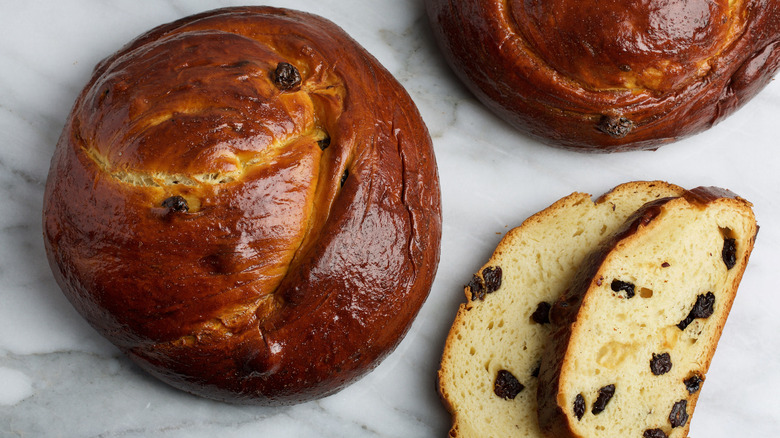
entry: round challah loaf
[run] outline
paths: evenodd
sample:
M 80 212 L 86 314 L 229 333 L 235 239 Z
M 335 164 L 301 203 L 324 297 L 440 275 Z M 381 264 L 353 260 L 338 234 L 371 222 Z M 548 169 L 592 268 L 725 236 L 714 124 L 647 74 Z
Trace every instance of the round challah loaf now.
M 296 403 L 331 394 L 368 372 L 400 342 L 427 296 L 438 265 L 441 229 L 440 194 L 434 154 L 428 132 L 408 94 L 372 56 L 329 20 L 301 12 L 263 7 L 244 7 L 210 11 L 155 28 L 99 63 L 69 116 L 53 158 L 45 192 L 44 237 L 49 262 L 63 292 L 87 321 L 149 373 L 176 387 L 195 394 L 224 401 L 271 405 Z
M 602 152 L 656 148 L 673 140 L 705 130 L 736 110 L 765 86 L 780 67 L 780 0 L 648 0 L 642 1 L 540 0 L 426 0 L 434 32 L 447 59 L 459 77 L 484 104 L 512 125 L 552 145 L 581 151 Z

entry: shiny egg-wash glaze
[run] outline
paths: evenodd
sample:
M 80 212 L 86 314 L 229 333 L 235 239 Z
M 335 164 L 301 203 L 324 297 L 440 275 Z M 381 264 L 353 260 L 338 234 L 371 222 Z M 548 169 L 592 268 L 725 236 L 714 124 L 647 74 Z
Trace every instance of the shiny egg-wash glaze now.
M 283 9 L 252 7 L 214 10 L 152 29 L 100 63 L 76 102 L 55 151 L 46 188 L 44 207 L 44 236 L 48 257 L 57 281 L 77 310 L 99 331 L 147 371 L 173 386 L 205 397 L 234 402 L 273 405 L 296 403 L 332 394 L 375 367 L 401 340 L 428 294 L 438 264 L 441 228 L 440 193 L 434 155 L 428 132 L 408 94 L 377 61 L 333 23 L 316 16 Z
M 440 47 L 455 72 L 481 102 L 512 125 L 550 145 L 586 152 L 609 152 L 654 148 L 710 128 L 744 104 L 764 87 L 780 67 L 780 0 L 678 0 L 606 1 L 584 0 L 426 0 L 429 17 Z

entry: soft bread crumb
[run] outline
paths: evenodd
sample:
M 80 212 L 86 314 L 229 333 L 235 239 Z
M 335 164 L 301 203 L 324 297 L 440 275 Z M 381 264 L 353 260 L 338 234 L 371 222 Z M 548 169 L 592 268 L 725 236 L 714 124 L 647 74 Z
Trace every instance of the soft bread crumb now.
M 552 312 L 560 311 L 568 315 L 561 326 L 552 333 L 542 361 L 539 398 L 541 427 L 549 437 L 611 438 L 651 436 L 686 438 L 699 393 L 754 243 L 757 227 L 749 202 L 733 197 L 717 197 L 701 200 L 686 196 L 663 201 L 640 211 L 627 227 L 593 256 L 574 280 L 570 292 L 559 300 Z M 641 213 L 652 208 L 660 208 L 651 220 L 643 222 Z M 573 302 L 581 302 L 578 308 L 562 308 Z M 612 386 L 613 394 L 606 397 L 603 389 Z
M 526 220 L 520 227 L 510 230 L 498 246 L 492 257 L 475 276 L 472 287 L 466 286 L 467 302 L 461 305 L 447 339 L 438 376 L 440 394 L 453 417 L 451 437 L 542 437 L 537 420 L 537 374 L 550 323 L 536 323 L 532 316 L 543 302 L 552 304 L 563 293 L 583 259 L 624 222 L 628 216 L 645 203 L 659 198 L 682 195 L 682 188 L 661 182 L 634 182 L 620 185 L 594 203 L 587 194 L 573 193 Z M 507 399 L 497 396 L 495 389 L 496 376 L 502 369 L 509 372 L 525 387 L 513 398 Z M 497 290 L 485 293 L 483 300 L 473 299 L 480 284 L 485 285 L 485 271 L 496 266 L 501 268 L 501 283 Z

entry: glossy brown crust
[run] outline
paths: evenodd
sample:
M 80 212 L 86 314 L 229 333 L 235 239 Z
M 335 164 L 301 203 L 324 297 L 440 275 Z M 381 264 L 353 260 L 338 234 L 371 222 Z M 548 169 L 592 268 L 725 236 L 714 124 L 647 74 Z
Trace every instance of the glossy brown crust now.
M 99 331 L 147 371 L 174 386 L 199 395 L 224 401 L 270 405 L 297 403 L 334 393 L 375 367 L 400 342 L 428 294 L 438 265 L 441 228 L 440 193 L 435 160 L 429 135 L 409 95 L 376 60 L 331 21 L 297 11 L 260 7 L 214 10 L 154 28 L 100 63 L 76 102 L 55 151 L 45 192 L 44 231 L 46 250 L 57 282 L 80 313 Z M 302 80 L 276 70 L 283 62 L 292 65 Z
M 479 100 L 510 124 L 550 145 L 586 152 L 610 152 L 654 148 L 707 129 L 732 113 L 764 87 L 780 67 L 780 0 L 652 0 L 608 2 L 593 0 L 426 0 L 429 17 L 439 44 L 453 70 Z
M 540 370 L 537 393 L 539 424 L 545 436 L 559 438 L 584 438 L 573 431 L 569 423 L 569 418 L 558 403 L 558 389 L 560 385 L 561 367 L 567 352 L 569 341 L 575 326 L 582 303 L 592 283 L 596 282 L 597 275 L 606 257 L 620 242 L 636 233 L 642 227 L 646 226 L 662 213 L 665 204 L 678 198 L 671 197 L 651 201 L 635 212 L 626 222 L 623 227 L 611 236 L 584 261 L 567 290 L 551 308 L 550 319 L 555 328 L 550 336 L 550 342 L 544 353 Z M 707 203 L 716 202 L 721 199 L 737 199 L 746 204 L 751 205 L 731 191 L 717 187 L 699 187 L 685 192 L 681 195 L 689 204 L 704 207 Z M 734 290 L 740 282 L 755 241 L 755 234 L 748 243 L 741 265 L 741 271 L 736 273 L 733 278 Z M 694 412 L 700 391 L 688 397 L 688 412 Z M 722 303 L 725 309 L 721 323 L 725 325 L 725 319 L 733 303 L 734 294 L 731 294 L 730 299 Z M 701 366 L 706 371 L 714 353 L 714 348 Z

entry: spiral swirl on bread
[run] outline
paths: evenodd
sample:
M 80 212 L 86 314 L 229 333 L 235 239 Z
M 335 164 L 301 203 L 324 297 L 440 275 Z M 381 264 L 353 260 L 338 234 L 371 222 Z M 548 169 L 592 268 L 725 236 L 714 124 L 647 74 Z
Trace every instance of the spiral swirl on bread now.
M 335 24 L 318 16 L 290 10 L 262 7 L 217 9 L 156 27 L 101 62 L 76 102 L 56 148 L 47 183 L 44 206 L 44 242 L 56 280 L 76 309 L 100 332 L 149 373 L 182 390 L 218 400 L 266 405 L 297 403 L 332 394 L 372 369 L 400 342 L 428 294 L 438 264 L 441 228 L 440 192 L 434 154 L 428 132 L 407 92 L 377 61 Z
M 763 88 L 780 67 L 780 0 L 645 0 L 641 1 L 553 0 L 426 0 L 432 28 L 452 69 L 479 100 L 508 123 L 549 145 L 587 152 L 610 152 L 654 148 L 707 129 L 734 112 Z

